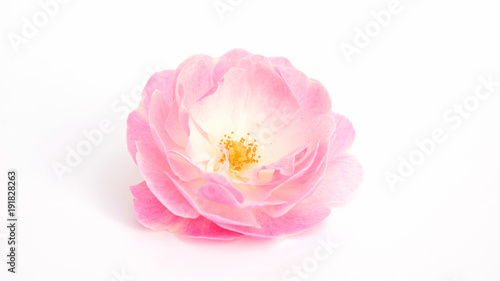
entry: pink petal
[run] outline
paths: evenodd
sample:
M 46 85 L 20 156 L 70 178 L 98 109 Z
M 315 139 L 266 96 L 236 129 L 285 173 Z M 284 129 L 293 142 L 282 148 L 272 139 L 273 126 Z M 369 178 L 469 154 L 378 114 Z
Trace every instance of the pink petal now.
M 228 192 L 224 194 L 230 194 L 233 198 L 235 202 L 242 203 L 244 200 L 243 194 L 237 189 L 227 177 L 218 173 L 210 172 L 206 172 L 199 167 L 189 159 L 183 155 L 174 151 L 172 151 L 167 154 L 168 161 L 169 159 L 170 166 L 174 172 L 180 179 L 179 183 L 182 187 L 183 185 L 182 181 L 187 182 L 197 179 L 201 178 L 208 183 L 213 183 L 217 184 L 221 188 L 223 188 Z
M 273 65 L 284 67 L 293 67 L 292 63 L 287 59 L 283 57 L 270 57 L 269 60 Z
M 207 134 L 191 119 L 189 122 L 191 127 L 190 132 L 186 146 L 186 153 L 194 163 L 197 163 L 209 161 L 218 153 L 219 153 L 220 149 L 216 147 L 211 143 Z
M 176 88 L 183 105 L 189 108 L 191 104 L 197 101 L 213 87 L 211 72 L 211 64 L 213 59 L 208 57 L 204 57 L 201 59 L 195 59 L 178 68 L 179 72 L 177 79 L 177 84 Z
M 214 138 L 219 139 L 224 135 L 234 130 L 236 135 L 246 135 L 247 132 L 259 132 L 259 128 L 268 128 L 274 125 L 268 123 L 277 121 L 276 112 L 279 111 L 296 112 L 299 106 L 297 101 L 277 74 L 267 66 L 259 63 L 255 63 L 247 70 L 235 68 L 230 69 L 221 82 L 217 90 L 212 94 L 203 98 L 194 104 L 190 111 L 193 118 L 203 131 L 215 133 Z M 248 128 L 244 133 L 241 128 Z M 285 124 L 277 125 L 284 126 Z
M 279 161 L 281 159 L 276 159 L 276 155 L 288 155 L 294 153 L 295 150 L 305 145 L 309 147 L 305 155 L 301 159 L 300 163 L 309 158 L 307 156 L 315 151 L 317 145 L 321 139 L 330 139 L 335 129 L 335 123 L 333 117 L 330 115 L 322 115 L 306 121 L 299 118 L 293 119 L 292 123 L 273 135 L 272 141 L 269 145 L 259 146 L 259 152 L 262 157 L 261 159 L 263 163 L 274 163 Z M 297 171 L 297 167 L 295 167 L 294 171 Z
M 166 161 L 161 153 L 154 145 L 138 142 L 137 145 L 138 150 L 137 159 L 137 164 L 151 191 L 166 208 L 176 215 L 187 218 L 195 218 L 199 216 L 199 214 L 188 202 L 184 196 L 180 193 L 176 187 L 165 174 L 166 171 L 171 172 Z
M 191 199 L 194 207 L 198 213 L 214 222 L 235 225 L 246 226 L 259 227 L 251 211 L 246 210 L 211 201 L 196 195 L 199 189 L 207 183 L 206 181 L 200 179 L 188 182 L 183 182 L 169 174 L 167 174 L 183 195 Z
M 151 127 L 151 134 L 153 137 L 158 148 L 159 148 L 163 155 L 166 155 L 166 151 L 175 150 L 183 151 L 182 147 L 178 146 L 170 136 L 167 131 L 165 127 L 165 122 L 170 111 L 171 107 L 166 103 L 165 97 L 161 91 L 158 90 L 153 93 L 151 100 L 151 103 L 149 113 L 149 123 Z
M 143 108 L 146 115 L 148 115 L 151 98 L 154 92 L 158 90 L 162 92 L 168 105 L 171 105 L 173 100 L 175 85 L 176 75 L 175 71 L 171 70 L 168 70 L 154 73 L 147 82 L 142 94 L 142 99 L 141 104 L 138 110 Z
M 295 179 L 281 186 L 273 192 L 270 198 L 283 200 L 283 201 L 287 202 L 279 205 L 268 206 L 263 209 L 267 214 L 273 217 L 278 217 L 283 215 L 291 209 L 295 205 L 314 193 L 318 185 L 325 173 L 327 165 L 327 155 L 329 140 L 321 140 L 316 151 L 313 163 L 305 170 L 303 174 L 298 174 L 294 175 Z
M 168 117 L 166 118 L 164 123 L 164 127 L 166 131 L 170 137 L 178 146 L 182 147 L 186 146 L 187 139 L 189 132 L 188 123 L 187 125 L 188 119 L 188 115 L 182 114 L 183 112 L 180 107 L 180 102 L 179 97 L 176 97 L 168 113 Z
M 196 54 L 191 56 L 186 59 L 181 63 L 180 63 L 175 72 L 177 77 L 181 71 L 188 65 L 193 63 L 194 62 L 202 61 L 213 62 L 214 59 L 211 57 L 207 55 L 203 54 Z
M 239 60 L 235 66 L 236 67 L 244 69 L 251 69 L 256 63 L 264 65 L 272 69 L 272 64 L 268 58 L 264 56 L 256 54 L 252 54 L 252 55 L 247 56 Z
M 263 170 L 257 169 L 260 173 L 253 173 L 253 178 L 246 183 L 238 183 L 239 189 L 251 190 L 251 192 L 245 193 L 245 198 L 259 199 L 266 203 L 282 201 L 291 203 L 284 205 L 282 210 L 288 209 L 313 191 L 315 187 L 314 179 L 308 180 L 308 185 L 302 181 L 316 174 L 317 167 L 323 167 L 322 164 L 328 156 L 327 152 L 331 134 L 333 133 L 335 127 L 332 116 L 326 115 L 317 117 L 311 124 L 298 132 L 294 139 L 297 144 L 306 143 L 307 150 L 305 153 L 299 149 L 291 152 L 291 155 L 285 156 L 285 159 L 293 159 L 293 163 L 287 163 L 285 160 L 286 165 L 293 165 L 293 173 L 288 174 L 281 174 L 281 169 L 288 170 L 288 166 L 282 167 L 280 161 L 270 164 L 269 166 L 265 165 Z M 255 177 L 270 167 L 274 167 L 275 169 L 270 180 L 261 182 Z M 274 145 L 268 150 L 273 151 L 283 150 L 288 141 L 288 137 L 280 137 L 280 141 L 276 141 Z M 274 205 L 272 209 L 277 208 Z M 301 182 L 296 184 L 293 182 Z M 305 179 L 300 178 L 305 176 Z
M 199 197 L 209 200 L 213 202 L 224 204 L 231 206 L 236 206 L 240 204 L 235 198 L 231 192 L 226 189 L 215 183 L 207 183 L 207 184 L 199 188 L 196 194 Z
M 202 176 L 205 180 L 209 182 L 218 184 L 221 188 L 222 187 L 230 193 L 238 203 L 242 203 L 244 200 L 243 194 L 236 188 L 234 186 L 232 182 L 225 176 L 218 173 L 204 173 Z
M 248 181 L 239 183 L 237 184 L 239 188 L 245 187 L 253 191 L 249 195 L 254 195 L 258 194 L 256 198 L 267 198 L 274 188 L 272 188 L 284 182 L 294 174 L 298 163 L 305 163 L 303 161 L 308 149 L 308 145 L 303 145 L 291 153 L 282 157 L 281 159 L 276 162 L 258 167 L 247 171 L 243 171 L 240 175 L 243 179 L 247 177 Z
M 279 175 L 289 176 L 293 175 L 295 171 L 297 163 L 304 158 L 305 154 L 307 153 L 308 147 L 307 145 L 302 145 L 291 153 L 284 156 L 276 162 L 266 165 L 259 167 L 256 171 L 256 176 L 263 170 L 274 170 L 279 171 Z
M 308 170 L 311 166 L 315 160 L 316 152 L 309 152 L 307 157 L 303 157 L 300 162 L 300 164 L 296 163 L 293 163 L 294 167 L 294 173 L 290 175 L 282 175 L 279 169 L 274 170 L 271 181 L 260 183 L 255 179 L 253 179 L 246 183 L 238 183 L 238 186 L 247 188 L 252 190 L 251 196 L 258 198 L 264 201 L 268 201 L 270 199 L 276 201 L 274 197 L 271 197 L 272 193 L 276 190 L 290 183 L 304 175 Z M 309 150 L 317 151 L 317 147 L 311 145 L 308 149 Z M 267 170 L 260 170 L 263 171 L 269 171 Z M 285 202 L 287 201 L 279 200 Z
M 328 161 L 326 173 L 312 197 L 307 199 L 315 202 L 330 203 L 344 203 L 348 201 L 359 187 L 363 177 L 363 169 L 357 160 L 357 159 L 349 155 L 344 155 L 337 157 L 330 157 Z
M 201 171 L 195 164 L 191 163 L 187 159 L 182 157 L 176 152 L 169 152 L 167 155 L 168 162 L 174 174 L 179 177 L 183 181 L 191 181 L 197 179 L 201 177 L 200 173 Z
M 156 230 L 167 230 L 176 233 L 181 236 L 195 238 L 201 238 L 227 240 L 234 239 L 242 236 L 241 234 L 221 228 L 209 220 L 201 216 L 195 219 L 183 218 L 177 216 L 170 212 L 151 192 L 145 182 L 139 184 L 131 187 L 131 191 L 134 197 L 134 206 L 137 217 L 140 223 L 149 228 Z
M 175 85 L 175 71 L 168 70 L 166 71 L 158 72 L 151 76 L 146 85 L 142 93 L 142 99 L 138 109 L 129 114 L 127 121 L 127 145 L 129 152 L 136 163 L 136 155 L 137 151 L 135 142 L 139 141 L 148 143 L 152 143 L 154 141 L 150 131 L 149 119 L 149 107 L 151 102 L 152 96 L 155 91 L 160 90 L 167 105 L 173 100 L 173 92 Z
M 333 156 L 339 155 L 349 150 L 353 143 L 355 138 L 355 131 L 353 127 L 351 122 L 345 117 L 337 113 L 333 113 L 336 125 L 336 129 L 335 129 L 331 144 L 330 151 L 330 155 Z
M 330 114 L 331 110 L 331 101 L 328 93 L 324 86 L 319 82 L 313 79 L 311 79 L 295 68 L 280 68 L 279 70 L 284 80 L 292 92 L 300 102 L 301 108 L 299 114 L 301 118 L 308 119 L 325 114 Z
M 330 213 L 330 209 L 320 204 L 306 203 L 301 203 L 296 205 L 287 213 L 280 217 L 276 218 L 271 217 L 261 210 L 255 210 L 254 213 L 257 221 L 261 227 L 257 228 L 244 226 L 239 226 L 217 223 L 220 226 L 229 230 L 242 233 L 248 236 L 260 238 L 270 238 L 290 235 L 299 233 L 317 224 L 326 218 Z
M 240 49 L 233 49 L 222 56 L 218 58 L 213 70 L 213 82 L 214 84 L 218 83 L 221 78 L 225 75 L 228 70 L 236 65 L 243 58 L 252 54 L 244 50 Z
M 136 156 L 137 152 L 136 142 L 141 141 L 139 142 L 154 143 L 153 137 L 151 133 L 147 117 L 143 111 L 137 111 L 137 110 L 130 113 L 127 120 L 127 146 L 128 150 L 132 157 L 135 163 L 137 164 Z

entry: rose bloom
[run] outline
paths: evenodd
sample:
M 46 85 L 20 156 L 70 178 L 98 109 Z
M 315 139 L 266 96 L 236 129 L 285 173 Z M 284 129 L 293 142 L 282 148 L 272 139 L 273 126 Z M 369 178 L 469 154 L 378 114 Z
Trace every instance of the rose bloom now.
M 362 166 L 348 153 L 356 135 L 351 124 L 344 116 L 332 112 L 329 95 L 323 85 L 294 68 L 287 59 L 280 57 L 265 57 L 236 49 L 216 59 L 205 55 L 195 55 L 184 61 L 177 69 L 158 72 L 150 78 L 143 91 L 141 105 L 128 116 L 127 144 L 128 149 L 144 178 L 144 182 L 131 187 L 136 215 L 141 224 L 155 230 L 168 230 L 184 237 L 219 239 L 232 239 L 244 236 L 264 238 L 287 236 L 301 232 L 319 223 L 329 215 L 331 204 L 346 202 L 359 185 L 362 177 Z

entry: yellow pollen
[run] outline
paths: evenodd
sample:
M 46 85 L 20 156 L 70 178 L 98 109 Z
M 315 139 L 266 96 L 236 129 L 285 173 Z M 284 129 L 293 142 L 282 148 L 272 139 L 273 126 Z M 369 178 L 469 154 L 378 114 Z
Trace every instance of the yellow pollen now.
M 230 165 L 229 169 L 233 171 L 239 172 L 250 165 L 255 163 L 259 163 L 260 156 L 256 154 L 258 145 L 256 143 L 256 139 L 253 140 L 249 139 L 250 133 L 247 133 L 247 138 L 242 138 L 238 141 L 231 139 L 231 136 L 224 135 L 224 137 L 220 140 L 219 144 L 223 147 L 228 151 L 229 165 Z M 224 153 L 223 156 L 219 161 L 220 164 L 223 164 L 226 160 L 226 156 Z M 215 168 L 214 171 L 218 171 L 218 168 Z M 233 130 L 230 134 L 234 134 Z

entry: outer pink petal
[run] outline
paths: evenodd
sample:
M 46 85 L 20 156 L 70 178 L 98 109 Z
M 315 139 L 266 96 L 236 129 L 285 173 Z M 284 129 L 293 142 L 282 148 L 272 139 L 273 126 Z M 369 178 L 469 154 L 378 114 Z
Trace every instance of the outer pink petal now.
M 284 67 L 293 67 L 290 61 L 283 57 L 270 57 L 268 58 L 261 55 L 256 55 L 249 52 L 245 50 L 239 49 L 233 49 L 220 57 L 216 59 L 215 65 L 213 69 L 213 82 L 216 83 L 222 78 L 229 69 L 233 67 L 237 67 L 246 69 L 250 62 L 260 62 L 266 65 L 274 65 Z
M 265 65 L 271 69 L 273 65 L 267 57 L 257 54 L 252 54 L 252 55 L 245 57 L 238 61 L 236 65 L 234 66 L 236 67 L 244 69 L 250 69 L 253 65 L 257 63 L 260 64 Z
M 155 142 L 154 141 L 150 131 L 149 116 L 149 109 L 153 93 L 157 90 L 160 90 L 167 105 L 171 104 L 173 97 L 173 93 L 175 85 L 175 71 L 169 70 L 165 71 L 159 72 L 151 76 L 146 85 L 142 93 L 142 99 L 138 109 L 129 114 L 127 121 L 127 142 L 128 150 L 136 163 L 136 156 L 137 150 L 135 144 L 138 141 L 149 143 Z
M 156 230 L 167 230 L 176 233 L 181 236 L 195 238 L 201 238 L 227 240 L 234 239 L 242 236 L 241 234 L 224 229 L 207 219 L 201 216 L 195 219 L 182 218 L 175 215 L 168 210 L 150 191 L 145 182 L 139 184 L 131 187 L 131 191 L 134 197 L 134 206 L 137 217 L 140 223 L 149 228 Z
M 204 186 L 207 182 L 203 180 L 198 180 L 187 182 L 183 182 L 175 178 L 171 174 L 167 174 L 180 191 L 186 198 L 190 198 L 196 211 L 205 217 L 217 223 L 245 226 L 259 227 L 251 211 L 233 207 L 228 205 L 210 201 L 204 198 L 196 196 L 197 191 Z
M 279 72 L 290 89 L 299 101 L 301 106 L 301 110 L 299 114 L 301 118 L 308 119 L 325 114 L 330 114 L 331 110 L 331 101 L 328 93 L 324 86 L 318 81 L 308 78 L 305 74 L 294 68 L 279 68 Z
M 227 73 L 229 69 L 237 65 L 240 60 L 245 57 L 252 55 L 252 54 L 244 50 L 240 49 L 233 49 L 217 59 L 217 61 L 213 69 L 213 84 L 217 84 L 220 79 Z
M 137 152 L 136 142 L 155 143 L 152 135 L 147 117 L 144 112 L 136 110 L 130 113 L 127 120 L 127 146 L 128 150 L 132 157 L 135 163 L 137 164 L 136 156 Z
M 355 138 L 355 132 L 350 120 L 339 114 L 333 113 L 336 124 L 336 128 L 330 146 L 327 169 L 326 173 L 322 181 L 312 197 L 307 199 L 317 202 L 330 203 L 344 203 L 350 199 L 362 181 L 363 175 L 363 168 L 353 156 L 347 154 Z
M 306 122 L 298 118 L 298 119 L 293 120 L 293 123 L 274 135 L 272 143 L 263 147 L 260 151 L 263 162 L 271 162 L 273 155 L 287 155 L 295 153 L 295 150 L 305 145 L 308 146 L 308 150 L 301 160 L 294 164 L 294 175 L 301 169 L 299 166 L 308 166 L 312 160 L 309 156 L 311 153 L 315 153 L 320 140 L 330 139 L 336 126 L 333 117 L 330 115 L 322 115 Z M 275 162 L 279 162 L 278 158 Z
M 189 134 L 189 129 L 187 124 L 188 120 L 188 115 L 183 115 L 184 111 L 181 108 L 181 103 L 180 98 L 176 96 L 174 99 L 173 104 L 170 108 L 168 115 L 166 119 L 164 119 L 164 128 L 167 132 L 170 137 L 175 143 L 181 147 L 186 147 L 187 138 Z
M 201 60 L 208 61 L 212 61 L 213 59 L 212 57 L 204 54 L 196 54 L 191 56 L 186 59 L 181 63 L 179 65 L 176 70 L 176 75 L 180 75 L 179 74 L 183 69 L 186 66 L 194 62 L 201 61 Z
M 341 155 L 343 156 L 329 158 L 326 173 L 315 192 L 308 200 L 315 202 L 330 203 L 344 203 L 349 200 L 360 185 L 363 177 L 363 169 L 357 160 L 357 159 L 349 155 Z
M 143 109 L 145 113 L 149 113 L 149 108 L 152 95 L 157 90 L 161 91 L 164 94 L 167 104 L 171 105 L 173 100 L 174 94 L 176 75 L 175 70 L 168 70 L 154 73 L 148 81 L 143 91 L 142 96 L 141 104 L 138 110 Z
M 151 134 L 155 140 L 156 144 L 159 149 L 165 157 L 167 151 L 174 150 L 183 151 L 182 147 L 178 146 L 170 136 L 170 135 L 165 127 L 165 122 L 170 112 L 172 107 L 175 107 L 175 105 L 170 106 L 168 105 L 162 92 L 158 90 L 153 93 L 151 100 L 151 103 L 149 111 L 149 122 L 151 129 Z
M 245 198 L 252 198 L 253 201 L 260 200 L 270 206 L 264 209 L 272 216 L 279 216 L 288 210 L 301 200 L 308 196 L 313 192 L 325 169 L 326 161 L 331 134 L 333 133 L 335 126 L 332 116 L 328 115 L 324 115 L 315 119 L 309 126 L 297 131 L 299 136 L 295 137 L 294 142 L 300 143 L 307 142 L 307 151 L 299 150 L 293 151 L 290 155 L 285 157 L 285 159 L 292 159 L 291 163 L 282 160 L 263 167 L 267 169 L 261 170 L 257 169 L 258 173 L 249 174 L 255 178 L 246 183 L 236 183 L 240 190 L 245 193 Z M 263 172 L 267 172 L 269 180 L 260 182 L 256 175 L 260 175 Z M 275 143 L 279 146 L 273 149 L 281 149 L 278 144 L 287 142 L 287 138 L 283 138 Z M 282 171 L 289 172 L 293 169 L 293 172 L 288 174 L 282 174 Z M 299 140 L 305 136 L 306 140 Z M 277 202 L 285 202 L 283 205 Z M 285 165 L 283 168 L 279 165 Z
M 293 67 L 292 63 L 287 59 L 283 57 L 270 57 L 269 60 L 273 65 L 284 67 Z
M 331 157 L 333 156 L 340 155 L 344 153 L 349 150 L 353 143 L 355 138 L 355 131 L 351 123 L 347 118 L 342 115 L 337 113 L 333 113 L 336 125 L 336 128 L 333 135 L 331 144 L 330 153 Z
M 165 172 L 170 171 L 168 164 L 159 150 L 154 145 L 138 142 L 137 145 L 138 150 L 137 159 L 137 164 L 149 187 L 152 193 L 157 197 L 159 201 L 173 213 L 178 216 L 189 218 L 195 218 L 199 216 L 199 213 L 193 208 L 182 194 L 178 191 L 176 187 L 165 174 Z
M 301 175 L 296 179 L 280 187 L 271 194 L 270 198 L 283 200 L 283 201 L 287 202 L 283 204 L 265 207 L 264 209 L 266 213 L 273 217 L 278 217 L 289 211 L 292 207 L 314 193 L 319 183 L 325 172 L 327 163 L 328 139 L 320 141 L 313 162 L 303 175 Z
M 179 71 L 176 88 L 178 94 L 181 99 L 184 106 L 189 109 L 190 105 L 200 99 L 204 95 L 213 87 L 211 70 L 212 58 L 208 57 L 204 57 L 199 59 L 194 59 L 181 68 L 179 66 Z
M 291 235 L 299 233 L 317 224 L 326 218 L 330 213 L 330 209 L 321 204 L 305 203 L 301 203 L 296 205 L 288 212 L 284 215 L 278 218 L 271 217 L 261 210 L 254 210 L 255 216 L 261 228 L 239 226 L 217 223 L 222 227 L 233 231 L 242 233 L 248 236 L 260 238 L 270 238 Z

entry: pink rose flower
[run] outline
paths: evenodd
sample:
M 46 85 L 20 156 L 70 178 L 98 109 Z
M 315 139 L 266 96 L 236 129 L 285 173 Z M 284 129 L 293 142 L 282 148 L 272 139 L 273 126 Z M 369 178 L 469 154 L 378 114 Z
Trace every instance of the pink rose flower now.
M 332 112 L 330 98 L 323 85 L 294 68 L 287 59 L 279 57 L 268 58 L 241 50 L 232 50 L 218 59 L 199 54 L 188 58 L 175 70 L 167 70 L 154 74 L 146 84 L 139 108 L 128 115 L 127 147 L 144 178 L 144 182 L 131 187 L 136 215 L 141 224 L 155 230 L 167 230 L 185 237 L 220 239 L 232 239 L 243 236 L 266 238 L 296 234 L 319 223 L 330 214 L 330 204 L 346 202 L 359 185 L 362 177 L 362 166 L 348 153 L 356 135 L 349 119 Z

